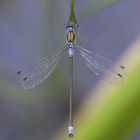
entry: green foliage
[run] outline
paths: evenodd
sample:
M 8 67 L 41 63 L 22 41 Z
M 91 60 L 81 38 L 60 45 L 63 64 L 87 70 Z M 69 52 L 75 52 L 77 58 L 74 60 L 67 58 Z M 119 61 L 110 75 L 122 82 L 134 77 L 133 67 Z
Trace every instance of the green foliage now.
M 125 64 L 127 71 L 127 75 L 125 78 L 125 83 L 120 87 L 118 87 L 111 85 L 112 86 L 102 83 L 94 90 L 88 99 L 84 102 L 80 112 L 75 116 L 77 116 L 75 120 L 75 136 L 73 140 L 121 140 L 128 139 L 139 125 L 140 121 L 140 88 L 139 84 L 140 80 L 140 58 L 138 53 L 136 52 L 139 52 L 139 47 L 138 47 L 140 43 L 138 43 L 135 47 L 133 44 L 132 48 L 128 52 L 126 57 L 125 55 L 125 60 L 126 60 Z M 129 61 L 131 58 L 131 62 Z M 59 139 L 63 139 L 62 137 Z
M 70 0 L 70 10 L 69 19 L 67 25 L 76 25 L 77 23 L 75 15 L 74 2 L 74 0 Z
M 133 71 L 128 77 L 126 83 L 123 87 L 119 89 L 114 91 L 111 88 L 110 91 L 114 95 L 110 98 L 106 99 L 106 101 L 102 104 L 101 102 L 101 107 L 97 112 L 93 112 L 93 111 L 89 109 L 88 111 L 90 115 L 85 118 L 86 122 L 87 120 L 86 125 L 85 125 L 80 128 L 79 126 L 80 131 L 77 131 L 80 133 L 76 134 L 75 140 L 83 140 L 85 139 L 90 140 L 94 139 L 99 140 L 124 140 L 124 137 L 128 135 L 134 128 L 140 120 L 140 110 L 139 112 L 140 106 L 140 85 L 139 87 L 140 75 L 139 73 L 140 69 L 140 62 L 135 69 Z

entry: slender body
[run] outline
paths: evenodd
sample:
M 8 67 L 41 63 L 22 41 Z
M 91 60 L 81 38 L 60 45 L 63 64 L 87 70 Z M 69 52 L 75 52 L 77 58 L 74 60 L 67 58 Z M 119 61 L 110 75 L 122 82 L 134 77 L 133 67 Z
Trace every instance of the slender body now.
M 66 46 L 68 47 L 69 61 L 70 78 L 70 88 L 69 103 L 69 118 L 68 129 L 69 137 L 73 137 L 74 130 L 73 123 L 73 104 L 72 106 L 73 100 L 72 101 L 73 97 L 73 64 L 74 50 L 75 34 L 75 32 L 72 26 L 71 26 L 69 27 L 68 28 L 66 42 Z
M 75 36 L 75 32 L 73 27 L 71 26 L 68 27 L 68 28 L 66 40 L 66 45 L 68 48 L 68 53 L 70 58 L 74 56 L 74 43 L 76 39 Z

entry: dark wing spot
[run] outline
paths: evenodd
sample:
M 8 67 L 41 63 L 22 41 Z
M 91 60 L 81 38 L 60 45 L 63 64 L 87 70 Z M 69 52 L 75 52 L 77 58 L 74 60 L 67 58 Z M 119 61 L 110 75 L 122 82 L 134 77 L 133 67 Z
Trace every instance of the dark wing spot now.
M 22 72 L 20 69 L 17 73 L 17 75 L 21 74 Z
M 117 75 L 120 77 L 122 77 L 122 75 L 118 73 Z
M 122 65 L 120 65 L 120 68 L 124 69 L 126 68 Z
M 26 77 L 24 77 L 23 81 L 25 81 L 29 78 Z

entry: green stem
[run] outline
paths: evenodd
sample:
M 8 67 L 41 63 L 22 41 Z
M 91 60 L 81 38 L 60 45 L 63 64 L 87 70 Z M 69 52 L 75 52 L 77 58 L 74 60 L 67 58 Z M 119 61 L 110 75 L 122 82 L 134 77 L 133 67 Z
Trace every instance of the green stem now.
M 70 0 L 70 12 L 68 24 L 77 24 L 77 22 L 75 16 L 74 4 L 76 4 L 74 2 L 76 1 L 74 0 Z

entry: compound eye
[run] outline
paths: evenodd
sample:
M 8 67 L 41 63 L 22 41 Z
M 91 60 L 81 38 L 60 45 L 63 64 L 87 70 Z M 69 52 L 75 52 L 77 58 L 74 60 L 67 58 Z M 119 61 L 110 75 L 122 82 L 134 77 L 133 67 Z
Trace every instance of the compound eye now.
M 76 22 L 75 27 L 77 30 L 79 27 L 79 26 Z
M 63 26 L 66 30 L 68 28 L 67 24 L 64 24 Z

